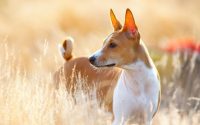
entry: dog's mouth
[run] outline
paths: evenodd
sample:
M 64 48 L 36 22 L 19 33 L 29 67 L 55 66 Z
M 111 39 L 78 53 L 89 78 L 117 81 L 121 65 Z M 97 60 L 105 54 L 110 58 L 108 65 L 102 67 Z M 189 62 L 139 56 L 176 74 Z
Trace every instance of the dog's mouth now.
M 97 67 L 112 67 L 116 65 L 115 63 L 111 63 L 113 64 L 101 65 L 94 65 Z

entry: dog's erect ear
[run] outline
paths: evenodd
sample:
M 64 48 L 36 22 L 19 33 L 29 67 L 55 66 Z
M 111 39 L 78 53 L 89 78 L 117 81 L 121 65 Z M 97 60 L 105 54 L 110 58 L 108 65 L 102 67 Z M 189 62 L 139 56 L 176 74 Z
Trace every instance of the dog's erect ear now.
M 128 34 L 132 36 L 137 32 L 137 26 L 136 26 L 134 18 L 132 13 L 130 9 L 128 9 L 126 10 L 125 19 L 125 23 L 123 29 L 123 31 L 130 33 Z
M 112 24 L 114 28 L 114 31 L 120 30 L 122 27 L 120 23 L 117 19 L 112 9 L 110 9 L 110 16 Z

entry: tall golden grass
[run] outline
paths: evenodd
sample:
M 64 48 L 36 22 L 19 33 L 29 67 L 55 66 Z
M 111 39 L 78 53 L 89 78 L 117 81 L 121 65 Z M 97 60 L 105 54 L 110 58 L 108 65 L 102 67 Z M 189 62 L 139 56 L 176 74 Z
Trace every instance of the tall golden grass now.
M 118 18 L 123 24 L 124 18 L 124 12 L 127 7 L 131 8 L 134 14 L 142 37 L 148 46 L 153 48 L 151 52 L 153 56 L 154 49 L 161 45 L 165 45 L 166 41 L 175 38 L 186 38 L 191 37 L 199 41 L 200 37 L 199 33 L 200 31 L 200 14 L 199 6 L 200 2 L 197 0 L 186 1 L 170 0 L 168 2 L 155 0 L 133 1 L 128 0 L 122 1 L 110 1 L 102 0 L 101 2 L 88 0 L 84 1 L 77 1 L 61 0 L 57 1 L 49 0 L 1 0 L 0 3 L 0 95 L 0 125 L 96 125 L 100 125 L 111 124 L 112 115 L 98 106 L 98 102 L 95 97 L 94 91 L 90 91 L 94 98 L 87 97 L 81 89 L 76 93 L 75 97 L 79 101 L 75 104 L 70 94 L 66 92 L 65 88 L 62 86 L 57 90 L 54 89 L 54 84 L 52 78 L 53 74 L 64 62 L 57 50 L 57 45 L 65 36 L 72 35 L 75 39 L 74 56 L 87 56 L 96 50 L 101 47 L 103 39 L 112 31 L 109 18 L 109 9 L 113 8 Z M 163 52 L 161 56 L 156 52 L 159 57 L 154 58 L 157 66 L 161 74 L 162 86 L 162 101 L 160 109 L 153 122 L 154 125 L 198 125 L 200 122 L 200 102 L 199 98 L 200 82 L 199 76 L 200 58 L 198 54 L 189 55 L 180 53 L 173 55 L 169 55 Z M 79 77 L 76 81 L 80 84 L 85 81 Z

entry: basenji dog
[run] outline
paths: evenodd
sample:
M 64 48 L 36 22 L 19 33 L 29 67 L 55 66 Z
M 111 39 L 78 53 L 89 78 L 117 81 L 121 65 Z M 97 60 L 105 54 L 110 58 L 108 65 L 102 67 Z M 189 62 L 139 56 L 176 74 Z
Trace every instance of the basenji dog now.
M 113 101 L 113 108 L 114 118 L 113 125 L 117 125 L 134 124 L 136 123 L 142 125 L 150 125 L 154 116 L 158 110 L 160 99 L 160 82 L 158 73 L 156 68 L 145 46 L 144 42 L 140 39 L 140 34 L 136 25 L 134 18 L 130 9 L 126 9 L 125 19 L 125 23 L 123 27 L 120 23 L 116 18 L 111 8 L 110 13 L 111 21 L 114 28 L 114 32 L 109 35 L 105 40 L 102 48 L 93 54 L 89 59 L 91 64 L 97 67 L 118 67 L 122 69 L 116 86 L 114 90 Z
M 107 110 L 111 112 L 112 112 L 112 103 L 114 87 L 116 85 L 120 70 L 119 68 L 106 68 L 102 69 L 96 68 L 90 64 L 88 57 L 80 57 L 74 58 L 72 54 L 73 48 L 73 40 L 71 37 L 67 37 L 62 44 L 59 45 L 59 47 L 61 54 L 65 60 L 65 62 L 63 66 L 55 73 L 54 78 L 56 84 L 56 88 L 58 88 L 62 83 L 65 85 L 68 92 L 73 95 L 77 88 L 81 86 L 81 90 L 88 92 L 92 89 L 96 89 L 96 95 L 98 100 L 103 107 Z

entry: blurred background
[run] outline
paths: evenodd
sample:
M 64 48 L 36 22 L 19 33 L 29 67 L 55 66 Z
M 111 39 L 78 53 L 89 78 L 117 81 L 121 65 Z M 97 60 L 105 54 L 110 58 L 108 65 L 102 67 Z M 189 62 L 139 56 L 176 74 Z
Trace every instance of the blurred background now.
M 149 49 L 161 76 L 162 88 L 162 97 L 161 110 L 168 114 L 172 111 L 180 119 L 184 118 L 189 119 L 185 124 L 189 123 L 196 125 L 200 123 L 200 74 L 200 47 L 199 43 L 200 39 L 200 0 L 115 0 L 110 1 L 104 0 L 99 1 L 95 0 L 40 0 L 0 0 L 0 66 L 1 70 L 0 73 L 1 89 L 2 93 L 0 100 L 8 100 L 12 101 L 12 96 L 5 95 L 11 91 L 3 88 L 10 88 L 6 85 L 12 85 L 16 82 L 10 79 L 16 79 L 17 75 L 21 81 L 25 77 L 29 82 L 33 77 L 39 79 L 28 83 L 34 86 L 39 81 L 46 77 L 50 78 L 57 69 L 63 65 L 64 61 L 59 54 L 57 46 L 63 41 L 66 36 L 72 36 L 75 40 L 73 53 L 76 57 L 81 56 L 88 56 L 102 46 L 103 41 L 113 30 L 110 20 L 109 13 L 110 8 L 114 9 L 115 14 L 122 24 L 124 23 L 124 16 L 126 8 L 130 8 L 132 10 L 142 38 Z M 173 121 L 165 124 L 183 124 L 182 122 Z M 0 103 L 0 112 L 4 111 L 1 107 L 5 107 L 5 103 Z M 169 115 L 168 120 L 174 118 L 174 115 Z M 9 103 L 8 107 L 11 106 L 17 107 L 16 105 Z M 12 89 L 13 95 L 17 94 Z M 7 116 L 12 116 L 9 112 Z M 16 84 L 22 84 L 20 82 Z
M 17 49 L 17 55 L 27 60 L 24 66 L 29 69 L 34 65 L 33 59 L 41 55 L 41 51 L 43 51 L 40 45 L 45 44 L 45 40 L 48 43 L 49 49 L 47 53 L 49 56 L 49 62 L 46 66 L 51 65 L 46 69 L 54 70 L 52 66 L 54 56 L 58 56 L 57 45 L 67 36 L 72 36 L 75 40 L 75 46 L 74 53 L 78 56 L 87 56 L 89 55 L 102 45 L 103 40 L 107 35 L 113 31 L 110 21 L 109 10 L 111 7 L 123 25 L 124 21 L 124 16 L 126 8 L 130 8 L 133 12 L 137 24 L 143 40 L 150 46 L 155 46 L 157 47 L 161 45 L 165 46 L 170 41 L 176 39 L 181 39 L 190 38 L 199 41 L 200 37 L 199 33 L 200 31 L 200 25 L 198 25 L 200 21 L 200 7 L 199 9 L 200 2 L 197 0 L 167 0 L 169 1 L 161 0 L 121 0 L 109 1 L 105 0 L 101 1 L 93 0 L 87 0 L 83 1 L 79 0 L 74 1 L 62 0 L 54 1 L 56 0 L 0 0 L 0 38 L 1 42 L 7 42 L 9 46 Z

